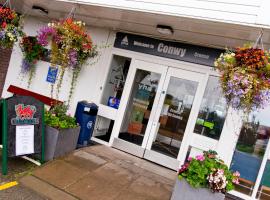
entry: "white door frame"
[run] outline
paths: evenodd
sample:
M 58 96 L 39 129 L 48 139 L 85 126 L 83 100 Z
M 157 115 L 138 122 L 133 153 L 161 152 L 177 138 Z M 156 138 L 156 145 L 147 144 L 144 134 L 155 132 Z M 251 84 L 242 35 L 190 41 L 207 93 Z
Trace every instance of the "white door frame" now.
M 130 73 L 129 73 L 126 81 L 126 85 L 123 92 L 118 112 L 117 119 L 115 120 L 115 124 L 112 132 L 112 136 L 110 140 L 110 145 L 114 146 L 114 147 L 130 153 L 140 157 L 143 157 L 149 135 L 153 120 L 154 114 L 157 108 L 158 101 L 160 97 L 163 85 L 167 71 L 168 67 L 163 65 L 147 62 L 140 60 L 134 59 L 131 63 L 130 69 Z M 161 75 L 152 109 L 144 136 L 142 145 L 140 146 L 126 141 L 118 138 L 124 117 L 126 112 L 126 108 L 130 100 L 130 96 L 132 88 L 136 73 L 139 69 L 143 70 L 157 73 Z
M 207 75 L 205 74 L 198 73 L 180 69 L 170 68 L 169 67 L 168 71 L 161 96 L 152 126 L 151 133 L 146 147 L 146 151 L 144 156 L 145 158 L 158 163 L 172 169 L 177 170 L 181 162 L 181 161 L 185 160 L 186 155 L 187 151 L 187 147 L 189 146 L 190 141 L 189 139 L 192 133 L 192 132 L 190 127 L 195 123 L 202 99 L 207 81 Z M 191 110 L 186 127 L 184 134 L 183 140 L 181 142 L 180 150 L 179 150 L 177 159 L 171 158 L 155 151 L 151 150 L 152 144 L 154 142 L 157 132 L 159 128 L 159 120 L 162 109 L 169 85 L 170 81 L 172 77 L 180 78 L 181 79 L 193 81 L 198 83 Z

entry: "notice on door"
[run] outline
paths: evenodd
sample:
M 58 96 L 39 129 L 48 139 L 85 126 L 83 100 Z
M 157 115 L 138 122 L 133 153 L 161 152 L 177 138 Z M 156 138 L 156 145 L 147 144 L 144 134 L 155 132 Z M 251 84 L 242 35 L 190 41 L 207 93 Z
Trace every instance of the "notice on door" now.
M 19 155 L 33 154 L 34 152 L 34 125 L 27 125 L 23 126 L 16 126 L 16 153 L 17 157 Z

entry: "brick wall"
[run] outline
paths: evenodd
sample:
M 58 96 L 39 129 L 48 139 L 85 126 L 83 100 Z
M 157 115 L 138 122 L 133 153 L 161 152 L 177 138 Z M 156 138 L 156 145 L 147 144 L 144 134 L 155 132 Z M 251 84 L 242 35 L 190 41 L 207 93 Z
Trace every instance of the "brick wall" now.
M 11 54 L 12 50 L 4 50 L 0 48 L 0 96 L 1 98 L 2 91 L 4 86 L 6 75 L 8 68 Z

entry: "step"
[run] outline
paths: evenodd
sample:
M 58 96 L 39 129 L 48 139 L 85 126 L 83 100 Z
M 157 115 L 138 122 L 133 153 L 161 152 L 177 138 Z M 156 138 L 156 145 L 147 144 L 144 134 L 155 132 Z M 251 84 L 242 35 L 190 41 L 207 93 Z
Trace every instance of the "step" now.
M 54 200 L 78 200 L 78 199 L 71 195 L 39 179 L 31 175 L 29 175 L 22 178 L 21 178 L 19 182 L 24 186 L 47 198 Z

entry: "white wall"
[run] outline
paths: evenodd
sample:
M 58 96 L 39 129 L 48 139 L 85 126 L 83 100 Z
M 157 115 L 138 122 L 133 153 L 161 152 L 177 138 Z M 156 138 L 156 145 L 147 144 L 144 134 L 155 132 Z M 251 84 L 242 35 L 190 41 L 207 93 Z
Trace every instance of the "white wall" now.
M 171 0 L 167 1 L 161 0 L 80 0 L 81 3 L 92 5 L 108 7 L 117 8 L 125 10 L 132 10 L 145 12 L 162 14 L 176 16 L 181 16 L 185 17 L 205 19 L 209 20 L 227 22 L 231 22 L 239 24 L 265 24 L 265 18 L 270 7 L 267 7 L 269 0 L 180 0 Z M 59 0 L 57 1 L 76 2 L 75 0 Z M 270 21 L 268 19 L 267 23 L 268 27 L 270 25 Z M 266 10 L 262 14 L 262 9 Z
M 106 62 L 105 52 L 110 52 L 110 48 L 103 48 L 100 53 L 98 60 L 94 65 L 84 66 L 80 74 L 71 104 L 70 111 L 72 115 L 75 111 L 77 101 L 84 100 L 92 101 L 98 103 L 100 96 L 101 90 L 99 90 L 99 85 L 102 84 L 104 77 L 104 72 L 107 66 L 103 64 L 105 60 Z M 22 53 L 17 43 L 13 50 L 7 74 L 3 92 L 1 97 L 8 97 L 12 95 L 12 94 L 6 91 L 11 84 L 19 87 L 27 89 L 27 85 L 28 77 L 20 73 L 21 69 Z M 48 70 L 50 63 L 41 61 L 37 63 L 36 74 L 29 89 L 31 91 L 50 97 L 51 89 L 50 84 L 46 82 L 46 78 Z M 109 35 L 109 30 L 104 29 L 89 27 L 89 32 L 91 35 L 95 44 L 99 44 L 104 46 L 107 42 Z M 24 31 L 29 35 L 36 35 L 39 28 L 47 24 L 47 22 L 41 20 L 36 18 L 27 18 L 25 20 Z M 69 92 L 71 73 L 66 73 L 64 78 L 62 87 L 59 95 L 59 99 L 63 101 L 67 101 Z

